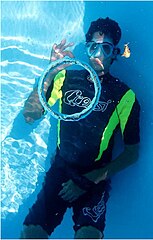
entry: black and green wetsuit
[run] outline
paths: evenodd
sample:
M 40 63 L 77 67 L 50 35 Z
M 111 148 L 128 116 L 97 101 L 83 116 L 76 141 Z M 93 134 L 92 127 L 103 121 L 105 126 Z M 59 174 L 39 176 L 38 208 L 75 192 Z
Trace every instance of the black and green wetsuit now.
M 102 85 L 102 92 L 98 103 L 94 111 L 85 118 L 78 121 L 68 122 L 60 121 L 58 125 L 58 140 L 59 154 L 68 162 L 76 167 L 83 168 L 92 168 L 106 163 L 111 161 L 112 155 L 113 139 L 115 130 L 119 127 L 122 133 L 123 139 L 125 144 L 135 144 L 139 142 L 139 105 L 134 93 L 129 87 L 118 79 L 113 77 L 109 73 L 103 76 Z M 52 87 L 47 91 L 47 100 L 53 105 L 56 101 L 58 97 L 62 96 L 61 100 L 60 109 L 61 113 L 70 114 L 81 111 L 85 108 L 88 107 L 94 95 L 94 86 L 90 79 L 89 72 L 82 70 L 84 71 L 61 71 L 56 77 L 54 83 L 52 83 Z
M 59 121 L 58 126 L 58 145 L 55 160 L 46 174 L 42 189 L 38 195 L 36 201 L 30 210 L 24 222 L 25 225 L 39 225 L 50 235 L 61 222 L 68 207 L 73 207 L 73 214 L 74 230 L 76 231 L 83 226 L 93 226 L 103 233 L 105 226 L 106 203 L 109 197 L 110 183 L 109 179 L 102 181 L 90 188 L 88 182 L 82 182 L 82 174 L 87 172 L 95 168 L 100 168 L 112 160 L 112 153 L 114 133 L 116 128 L 120 127 L 125 144 L 135 144 L 139 142 L 139 111 L 140 107 L 133 91 L 117 79 L 108 74 L 103 77 L 102 86 L 102 90 L 100 99 L 93 112 L 84 119 L 75 122 Z M 57 99 L 61 98 L 60 105 L 60 111 L 66 114 L 78 112 L 88 106 L 94 95 L 94 89 L 93 84 L 89 78 L 88 72 L 84 71 L 70 71 L 66 72 L 62 71 L 55 78 L 46 95 L 48 102 L 52 105 L 56 104 Z M 63 183 L 71 179 L 79 186 L 86 188 L 85 193 L 76 200 L 71 203 L 62 199 L 59 195 Z

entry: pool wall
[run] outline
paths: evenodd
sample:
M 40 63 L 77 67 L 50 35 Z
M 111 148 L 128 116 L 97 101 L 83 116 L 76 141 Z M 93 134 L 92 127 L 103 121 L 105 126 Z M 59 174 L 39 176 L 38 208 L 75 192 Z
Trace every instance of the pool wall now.
M 27 213 L 28 209 L 35 200 L 41 186 L 45 171 L 49 167 L 50 161 L 50 156 L 54 153 L 56 134 L 55 130 L 57 122 L 48 116 L 43 121 L 39 121 L 33 125 L 27 126 L 22 116 L 22 111 L 24 103 L 32 89 L 36 79 L 47 65 L 50 52 L 50 47 L 52 43 L 59 41 L 64 37 L 68 37 L 68 41 L 76 41 L 77 44 L 74 49 L 75 56 L 81 60 L 87 60 L 83 46 L 84 34 L 88 29 L 90 22 L 100 17 L 104 17 L 108 16 L 118 22 L 122 29 L 122 39 L 119 45 L 122 49 L 124 44 L 129 42 L 131 53 L 130 59 L 121 58 L 112 66 L 111 73 L 119 78 L 130 86 L 135 91 L 141 106 L 141 123 L 140 121 L 141 134 L 140 155 L 137 163 L 113 177 L 111 196 L 108 202 L 106 225 L 105 234 L 105 238 L 138 238 L 153 238 L 153 230 L 152 226 L 153 218 L 153 176 L 152 172 L 153 166 L 153 87 L 152 83 L 153 29 L 153 2 L 113 1 L 89 1 L 72 3 L 68 2 L 25 2 L 2 2 L 2 98 L 2 150 L 4 158 L 2 160 L 2 166 L 5 170 L 2 180 L 3 186 L 2 193 L 6 193 L 3 204 L 5 215 L 2 221 L 2 238 L 19 238 L 19 234 L 23 220 Z M 68 210 L 61 225 L 56 229 L 51 238 L 73 238 L 72 222 L 71 217 L 71 210 Z M 22 188 L 25 181 L 26 183 L 26 189 Z M 21 177 L 20 182 L 17 182 L 17 177 Z M 13 195 L 16 200 L 11 203 Z M 51 142 L 50 149 L 46 146 Z M 28 174 L 28 179 L 23 177 Z M 12 213 L 8 212 L 12 207 Z M 42 155 L 38 155 L 41 151 Z M 12 194 L 16 191 L 16 195 Z

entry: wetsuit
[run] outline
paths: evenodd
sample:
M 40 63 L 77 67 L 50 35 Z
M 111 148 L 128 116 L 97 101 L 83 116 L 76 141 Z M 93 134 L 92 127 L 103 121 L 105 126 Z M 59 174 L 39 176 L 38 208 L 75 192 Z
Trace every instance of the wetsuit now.
M 133 91 L 125 84 L 112 76 L 108 73 L 101 78 L 102 82 L 102 89 L 100 98 L 98 103 L 94 110 L 84 119 L 75 122 L 59 121 L 58 126 L 58 144 L 55 158 L 51 167 L 47 173 L 43 187 L 39 194 L 36 202 L 31 209 L 24 222 L 25 225 L 33 224 L 42 226 L 50 236 L 56 226 L 61 223 L 62 219 L 67 207 L 73 207 L 74 231 L 78 230 L 82 226 L 86 226 L 91 225 L 97 228 L 103 233 L 105 225 L 105 219 L 106 205 L 109 195 L 109 180 L 103 181 L 93 187 L 89 190 L 77 200 L 70 204 L 57 195 L 62 188 L 61 184 L 73 178 L 73 173 L 79 176 L 97 168 L 103 167 L 112 160 L 112 152 L 114 140 L 114 134 L 117 128 L 120 128 L 123 138 L 124 143 L 129 145 L 139 143 L 140 139 L 139 134 L 139 115 L 140 107 Z M 91 80 L 88 71 L 61 71 L 55 78 L 48 90 L 46 97 L 51 106 L 56 103 L 58 98 L 61 98 L 60 103 L 60 111 L 66 114 L 70 114 L 82 111 L 84 108 L 88 107 L 94 95 L 94 86 Z

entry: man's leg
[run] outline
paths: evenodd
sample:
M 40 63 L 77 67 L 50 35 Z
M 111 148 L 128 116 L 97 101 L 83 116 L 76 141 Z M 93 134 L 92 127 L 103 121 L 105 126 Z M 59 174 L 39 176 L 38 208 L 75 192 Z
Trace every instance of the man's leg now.
M 64 170 L 61 166 L 57 166 L 57 164 L 53 164 L 52 166 L 46 174 L 45 181 L 43 185 L 42 189 L 38 195 L 36 201 L 33 205 L 25 219 L 23 225 L 24 226 L 23 231 L 21 234 L 21 238 L 34 239 L 32 238 L 41 239 L 48 238 L 54 230 L 61 222 L 68 206 L 66 202 L 60 197 L 58 195 L 59 192 L 62 188 L 62 183 L 68 180 L 66 176 L 65 175 Z
M 75 239 L 101 239 L 104 237 L 103 234 L 105 226 L 105 225 L 106 203 L 108 199 L 109 195 L 109 190 L 107 182 L 102 182 L 98 184 L 93 189 L 82 196 L 79 199 L 73 203 L 73 210 L 74 214 L 73 215 L 73 220 L 75 224 L 74 226 L 75 234 Z
M 75 235 L 75 239 L 102 239 L 103 237 L 102 233 L 96 228 L 92 226 L 84 226 L 82 227 L 78 230 L 76 231 Z
M 23 229 L 21 233 L 20 239 L 48 239 L 48 235 L 46 231 L 39 225 L 33 225 L 25 226 L 24 224 Z

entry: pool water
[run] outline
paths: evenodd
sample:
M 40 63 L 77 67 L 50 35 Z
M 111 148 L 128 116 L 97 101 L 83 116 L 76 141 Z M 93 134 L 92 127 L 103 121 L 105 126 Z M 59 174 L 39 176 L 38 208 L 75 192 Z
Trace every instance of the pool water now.
M 54 153 L 56 145 L 56 127 L 57 121 L 48 114 L 44 119 L 37 121 L 32 125 L 25 123 L 22 113 L 24 103 L 32 90 L 37 79 L 48 65 L 51 47 L 53 43 L 61 41 L 61 39 L 66 38 L 68 42 L 75 42 L 73 49 L 76 58 L 87 62 L 84 46 L 85 34 L 91 21 L 95 20 L 100 17 L 104 17 L 108 16 L 118 22 L 122 29 L 122 39 L 119 46 L 123 48 L 124 44 L 129 42 L 131 50 L 131 57 L 128 59 L 119 58 L 113 65 L 111 71 L 114 76 L 117 76 L 131 87 L 135 91 L 141 106 L 141 141 L 139 161 L 132 166 L 113 177 L 111 196 L 108 202 L 107 217 L 105 233 L 105 238 L 153 238 L 153 230 L 152 226 L 153 216 L 153 207 L 152 203 L 153 195 L 153 176 L 152 172 L 153 166 L 153 151 L 152 147 L 153 133 L 153 88 L 152 83 L 153 29 L 152 25 L 153 17 L 153 2 L 146 2 L 72 1 L 63 2 L 53 1 L 2 1 L 1 6 L 2 11 L 1 18 L 2 22 L 1 29 L 1 102 L 2 106 L 1 113 L 1 130 L 2 150 L 1 154 L 2 174 L 1 182 L 2 214 L 2 238 L 19 238 L 22 223 L 27 213 L 29 208 L 35 200 L 41 186 L 46 171 L 50 165 L 50 158 Z M 73 238 L 73 223 L 71 219 L 71 210 L 68 210 L 61 225 L 56 229 L 51 238 Z

